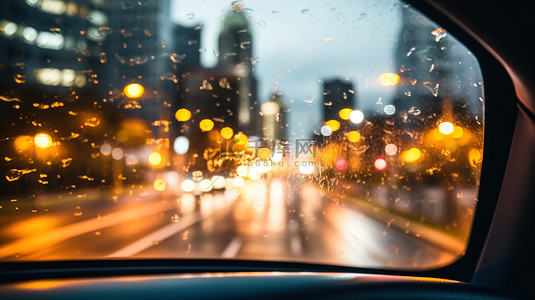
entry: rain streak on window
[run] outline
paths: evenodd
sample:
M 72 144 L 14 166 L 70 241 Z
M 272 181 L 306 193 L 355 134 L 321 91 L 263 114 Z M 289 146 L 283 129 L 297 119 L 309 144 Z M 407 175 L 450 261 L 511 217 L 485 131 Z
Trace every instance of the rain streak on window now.
M 388 269 L 430 269 L 450 264 L 464 254 L 476 207 L 483 151 L 484 106 L 483 81 L 477 58 L 450 33 L 407 4 L 397 1 L 228 1 L 112 1 L 100 0 L 74 1 L 25 0 L 0 3 L 0 113 L 3 119 L 1 132 L 0 259 L 5 260 L 47 260 L 111 258 L 215 258 L 305 262 Z

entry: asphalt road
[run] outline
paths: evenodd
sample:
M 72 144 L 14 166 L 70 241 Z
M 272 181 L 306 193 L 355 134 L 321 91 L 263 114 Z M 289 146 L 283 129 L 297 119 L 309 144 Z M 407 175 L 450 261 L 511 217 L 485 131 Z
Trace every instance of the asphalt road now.
M 10 203 L 2 208 L 0 215 L 0 258 L 10 260 L 34 260 L 112 258 L 128 257 L 143 258 L 214 258 L 293 261 L 380 268 L 423 268 L 436 267 L 450 262 L 456 258 L 455 252 L 446 249 L 429 240 L 417 237 L 408 233 L 341 201 L 323 196 L 314 184 L 301 184 L 296 188 L 280 179 L 248 181 L 240 190 L 226 190 L 216 191 L 199 197 L 190 194 L 170 195 L 148 191 L 107 199 L 96 191 L 88 191 L 71 199 L 56 200 L 52 197 L 40 199 L 43 208 L 32 211 L 24 209 L 17 213 L 5 212 L 16 204 Z

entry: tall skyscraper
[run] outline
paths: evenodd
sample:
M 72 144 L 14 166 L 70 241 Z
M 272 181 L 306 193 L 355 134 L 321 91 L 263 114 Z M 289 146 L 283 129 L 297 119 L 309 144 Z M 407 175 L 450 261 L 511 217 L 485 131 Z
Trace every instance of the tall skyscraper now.
M 250 25 L 242 5 L 237 3 L 227 13 L 224 18 L 219 38 L 219 62 L 218 67 L 227 69 L 229 72 L 237 74 L 240 78 L 239 85 L 237 92 L 239 99 L 237 114 L 240 125 L 240 129 L 252 136 L 257 136 L 261 135 L 261 122 L 259 116 L 260 111 L 257 96 L 257 80 L 254 74 L 251 61 L 253 53 L 252 25 Z
M 419 126 L 423 121 L 427 122 L 431 119 L 440 118 L 444 113 L 451 116 L 454 103 L 455 91 L 452 87 L 457 85 L 451 75 L 456 73 L 452 62 L 454 58 L 445 30 L 421 18 L 415 10 L 402 9 L 402 24 L 395 54 L 395 59 L 401 79 L 394 104 L 406 127 Z
M 32 100 L 46 101 L 43 92 L 52 92 L 58 95 L 69 95 L 73 89 L 88 88 L 88 70 L 94 71 L 98 66 L 97 62 L 98 44 L 103 37 L 97 27 L 106 25 L 107 18 L 98 7 L 98 1 L 79 0 L 67 2 L 61 1 L 0 1 L 0 8 L 0 65 L 0 90 L 10 95 L 24 98 L 24 95 L 37 97 Z M 71 98 L 65 96 L 64 101 Z
M 236 4 L 225 15 L 219 37 L 219 66 L 234 66 L 240 64 L 244 64 L 250 71 L 252 64 L 251 64 L 253 41 L 252 36 L 252 29 L 241 4 Z
M 103 54 L 107 57 L 103 63 L 103 81 L 106 85 L 105 95 L 111 92 L 116 98 L 124 86 L 131 83 L 139 83 L 145 87 L 145 95 L 138 101 L 142 109 L 124 111 L 134 117 L 140 117 L 150 122 L 161 120 L 171 120 L 169 106 L 174 106 L 178 97 L 177 85 L 179 81 L 179 77 L 185 69 L 199 66 L 199 54 L 200 30 L 173 24 L 170 18 L 170 0 L 154 0 L 150 1 L 125 0 L 121 1 L 106 1 L 105 10 L 109 20 L 109 34 L 105 37 Z
M 171 52 L 171 59 L 174 65 L 175 73 L 179 73 L 183 70 L 188 68 L 200 66 L 200 48 L 201 30 L 202 26 L 198 27 L 185 27 L 174 23 L 173 28 L 171 41 L 172 41 L 169 51 Z
M 437 121 L 447 121 L 455 123 L 460 123 L 470 128 L 477 128 L 482 116 L 481 102 L 482 96 L 481 79 L 477 61 L 467 48 L 451 36 L 442 28 L 419 15 L 413 9 L 401 9 L 402 16 L 401 20 L 402 24 L 399 34 L 399 39 L 394 55 L 394 59 L 401 79 L 397 87 L 398 91 L 393 103 L 395 107 L 399 125 L 403 128 L 421 130 L 437 126 Z
M 224 127 L 230 127 L 235 134 L 243 131 L 251 140 L 262 135 L 262 123 L 256 90 L 257 84 L 252 67 L 251 59 L 253 46 L 251 27 L 242 6 L 237 4 L 228 11 L 223 20 L 219 38 L 219 58 L 218 65 L 213 68 L 205 68 L 197 64 L 190 64 L 183 69 L 181 64 L 177 64 L 179 75 L 179 97 L 174 111 L 180 108 L 187 108 L 192 114 L 190 121 L 179 123 L 178 127 L 173 130 L 173 136 L 184 135 L 190 139 L 192 146 L 187 153 L 191 158 L 186 168 L 193 170 L 197 169 L 215 171 L 210 165 L 211 154 L 217 147 L 219 151 L 218 136 L 218 131 Z M 205 119 L 213 122 L 213 128 L 206 130 L 201 129 L 200 122 Z M 193 44 L 199 46 L 198 40 L 188 41 L 188 45 Z M 186 53 L 185 58 L 189 57 Z
M 396 127 L 399 131 L 398 143 L 404 148 L 417 147 L 424 150 L 425 156 L 415 164 L 402 166 L 407 172 L 407 179 L 411 181 L 439 186 L 443 188 L 443 197 L 436 200 L 443 206 L 443 223 L 457 227 L 458 200 L 455 188 L 480 176 L 475 175 L 468 159 L 468 149 L 464 147 L 462 140 L 470 137 L 471 147 L 477 145 L 482 146 L 481 118 L 483 114 L 481 80 L 477 61 L 468 49 L 453 37 L 444 29 L 428 20 L 413 9 L 401 8 L 402 24 L 395 54 L 395 60 L 401 78 L 394 104 L 396 108 Z M 442 124 L 451 126 L 451 132 L 447 129 L 440 129 Z M 439 134 L 437 138 L 431 139 L 433 131 Z M 417 185 L 420 189 L 426 185 Z M 418 207 L 422 204 L 416 204 L 412 207 Z M 430 173 L 426 170 L 437 170 Z M 451 159 L 443 159 L 451 155 Z
M 125 84 L 135 81 L 156 87 L 160 81 L 160 77 L 166 70 L 164 54 L 168 51 L 166 41 L 170 34 L 166 30 L 170 24 L 169 13 L 170 4 L 168 0 L 147 1 L 127 0 L 125 1 L 107 1 L 106 6 L 106 11 L 109 17 L 109 23 L 110 31 L 105 40 L 107 56 L 106 71 L 110 85 L 115 85 L 119 83 Z
M 89 157 L 93 153 L 91 145 L 98 145 L 111 127 L 109 114 L 98 105 L 99 95 L 98 91 L 100 79 L 97 75 L 100 67 L 99 58 L 100 49 L 108 19 L 99 5 L 103 1 L 93 0 L 51 1 L 43 0 L 0 1 L 0 117 L 3 121 L 0 127 L 3 136 L 8 137 L 2 147 L 6 156 L 13 158 L 0 167 L 0 173 L 5 174 L 12 169 L 22 169 L 30 167 L 47 173 L 49 177 L 44 181 L 39 181 L 39 174 L 29 174 L 14 185 L 4 179 L 0 181 L 3 190 L 11 190 L 18 193 L 29 193 L 27 189 L 19 189 L 23 186 L 32 186 L 31 193 L 36 194 L 55 187 L 62 187 L 79 184 L 78 175 L 87 173 L 89 161 L 76 158 Z M 58 147 L 51 147 L 48 152 L 38 151 L 36 140 L 33 139 L 38 136 L 48 137 Z M 68 157 L 72 159 L 67 168 L 62 164 L 61 160 Z

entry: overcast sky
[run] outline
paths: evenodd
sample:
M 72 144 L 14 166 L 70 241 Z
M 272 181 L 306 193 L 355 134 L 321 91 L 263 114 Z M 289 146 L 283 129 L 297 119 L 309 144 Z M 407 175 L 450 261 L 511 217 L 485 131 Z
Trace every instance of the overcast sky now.
M 255 71 L 259 84 L 259 98 L 262 103 L 269 98 L 273 89 L 279 89 L 291 109 L 290 117 L 291 129 L 298 137 L 302 134 L 308 136 L 312 127 L 321 120 L 322 98 L 322 87 L 319 80 L 337 78 L 351 80 L 357 95 L 357 108 L 365 110 L 379 110 L 391 100 L 392 88 L 379 87 L 377 76 L 386 72 L 396 72 L 391 59 L 400 24 L 400 3 L 395 0 L 373 1 L 292 1 L 242 1 L 253 29 L 253 56 L 258 56 L 258 61 L 255 65 Z M 224 15 L 231 7 L 231 1 L 212 0 L 196 1 L 175 0 L 172 4 L 172 17 L 175 22 L 185 26 L 195 26 L 202 23 L 201 52 L 201 62 L 206 67 L 216 66 L 217 58 L 213 52 L 218 51 L 217 40 Z M 379 96 L 384 100 L 377 104 Z

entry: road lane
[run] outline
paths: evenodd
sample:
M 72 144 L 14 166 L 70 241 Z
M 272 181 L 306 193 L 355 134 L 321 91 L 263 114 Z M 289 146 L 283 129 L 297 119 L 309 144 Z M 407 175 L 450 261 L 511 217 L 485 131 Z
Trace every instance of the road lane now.
M 209 223 L 214 216 L 215 215 L 225 215 L 232 207 L 234 199 L 227 199 L 220 193 L 213 195 L 206 195 L 196 200 L 199 206 L 199 210 L 190 211 L 180 219 L 157 230 L 112 253 L 107 257 L 127 257 L 136 255 L 151 247 L 158 245 L 160 241 L 164 241 L 171 237 L 187 230 L 194 225 L 204 220 Z M 187 234 L 189 236 L 189 230 Z
M 91 232 L 97 231 L 104 228 L 120 224 L 141 217 L 160 213 L 172 208 L 177 205 L 171 201 L 156 201 L 127 209 L 118 211 L 114 213 L 89 219 L 62 227 L 57 227 L 51 228 L 46 232 L 34 234 L 32 226 L 28 228 L 25 237 L 17 240 L 5 243 L 0 246 L 0 257 L 21 256 L 40 250 L 45 249 L 60 242 Z
M 229 209 L 222 209 L 208 215 L 201 217 L 200 221 L 165 239 L 156 241 L 149 247 L 140 252 L 135 255 L 136 258 L 159 258 L 163 257 L 172 258 L 219 258 L 227 246 L 235 236 L 235 229 L 232 221 L 232 213 L 236 205 L 234 202 Z M 201 201 L 201 205 L 211 202 L 212 194 L 202 199 L 207 201 Z M 202 209 L 199 208 L 196 213 L 201 215 Z
M 235 237 L 227 246 L 220 256 L 223 258 L 235 258 L 240 250 L 243 244 L 242 240 L 238 237 Z
M 365 267 L 414 267 L 445 263 L 453 260 L 455 255 L 423 239 L 410 235 L 388 223 L 369 216 L 369 212 L 339 200 L 325 197 L 313 183 L 303 183 L 293 187 L 274 177 L 270 181 L 262 180 L 246 182 L 239 195 L 235 192 L 223 191 L 206 194 L 198 198 L 186 193 L 183 197 L 154 198 L 141 201 L 117 201 L 112 213 L 95 218 L 89 218 L 58 228 L 46 228 L 0 245 L 0 254 L 5 258 L 14 258 L 34 260 L 53 259 L 78 259 L 107 257 L 166 258 L 221 258 L 290 261 L 296 261 Z M 39 219 L 29 214 L 25 223 L 31 224 Z M 84 211 L 87 215 L 97 215 L 98 208 Z M 10 227 L 4 224 L 3 230 Z

